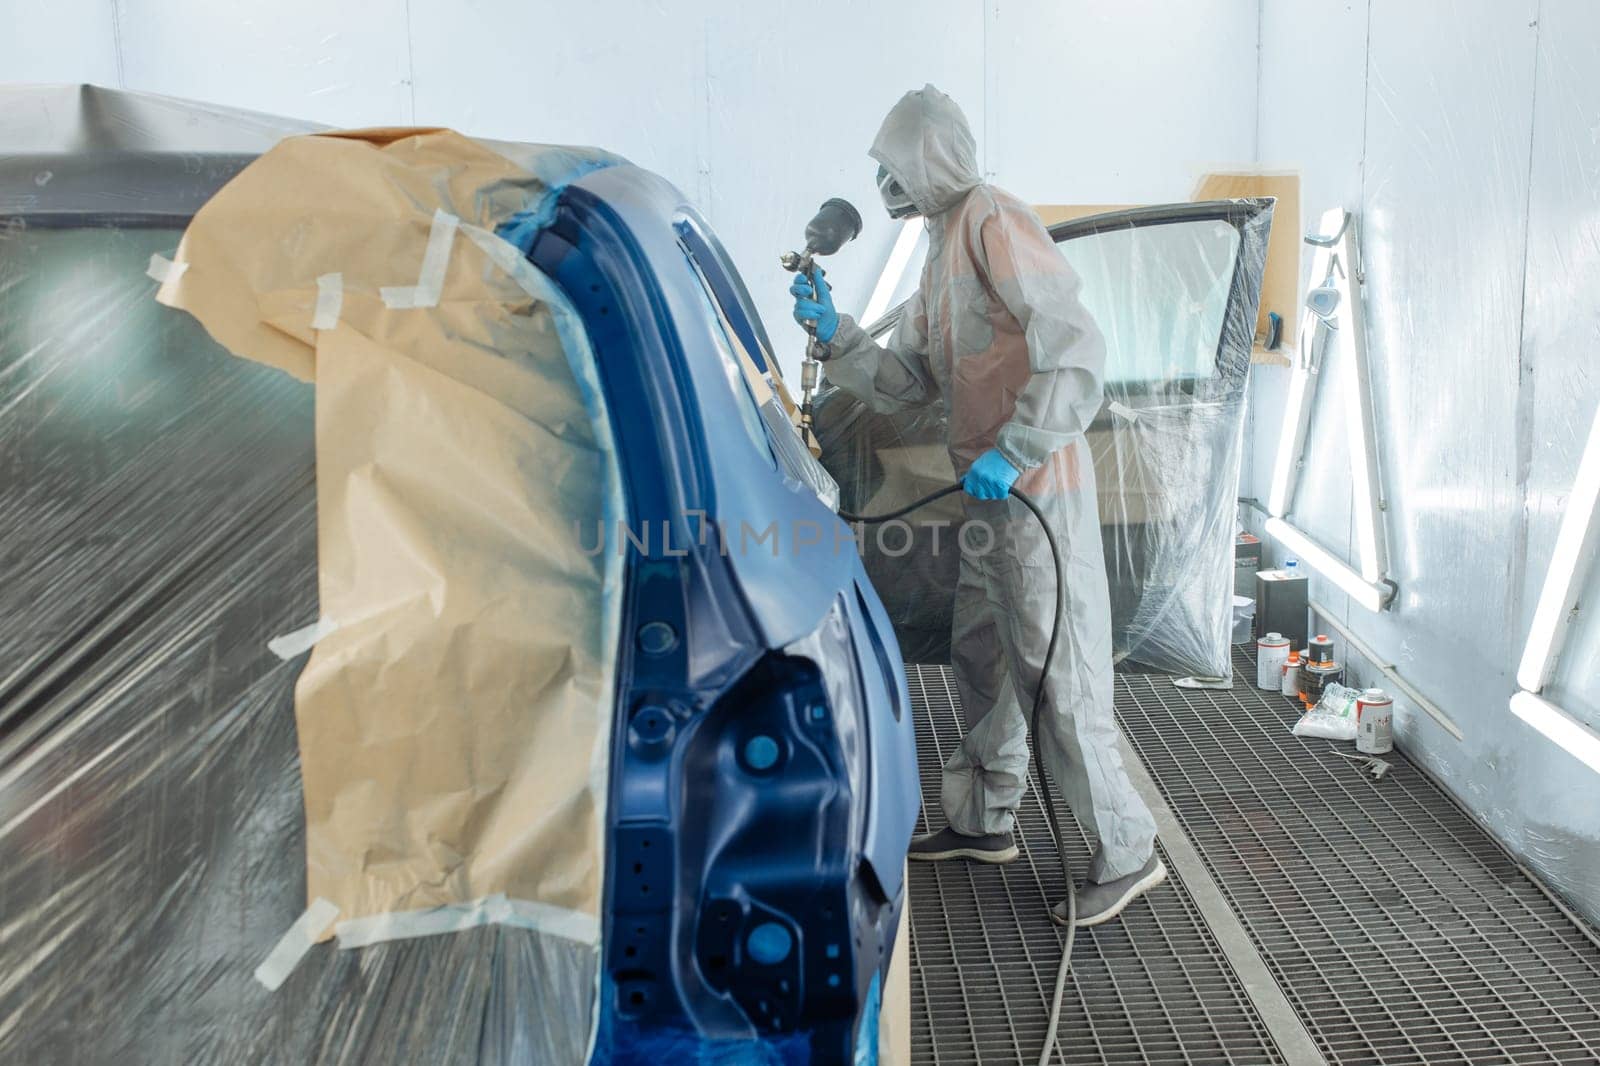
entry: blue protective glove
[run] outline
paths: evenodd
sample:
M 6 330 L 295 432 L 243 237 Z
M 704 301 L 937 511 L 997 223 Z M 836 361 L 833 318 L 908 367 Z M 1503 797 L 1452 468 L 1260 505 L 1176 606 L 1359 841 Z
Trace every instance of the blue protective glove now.
M 825 344 L 831 342 L 838 328 L 839 316 L 832 301 L 830 287 L 822 280 L 824 271 L 817 267 L 812 278 L 799 274 L 789 290 L 796 298 L 793 314 L 797 322 L 803 326 L 809 323 L 815 323 L 815 334 L 818 340 Z
M 979 456 L 972 464 L 963 480 L 963 487 L 966 493 L 978 499 L 997 500 L 1006 498 L 1012 485 L 1020 475 L 1020 471 L 996 449 L 990 449 Z

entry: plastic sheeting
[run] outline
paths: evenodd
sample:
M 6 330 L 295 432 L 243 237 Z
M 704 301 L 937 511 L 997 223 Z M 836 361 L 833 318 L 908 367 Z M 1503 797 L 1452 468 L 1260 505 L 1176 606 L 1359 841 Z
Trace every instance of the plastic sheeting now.
M 446 130 L 323 134 L 285 140 L 232 180 L 190 223 L 157 298 L 194 315 L 236 354 L 312 378 L 316 387 L 320 635 L 295 692 L 308 823 L 309 896 L 337 906 L 341 942 L 414 935 L 484 918 L 520 922 L 592 943 L 597 934 L 617 603 L 605 591 L 620 565 L 615 553 L 585 553 L 577 526 L 599 514 L 621 514 L 618 474 L 591 353 L 565 297 L 489 228 L 540 192 L 532 175 L 490 149 Z
M 1081 298 L 1107 338 L 1104 403 L 1087 435 L 1094 460 L 1102 535 L 1110 588 L 1115 656 L 1179 674 L 1228 675 L 1237 479 L 1257 300 L 1271 218 L 1270 201 L 1245 200 L 1136 209 L 1056 225 L 1050 233 L 1083 282 Z M 825 388 L 818 401 L 817 423 L 824 464 L 840 484 L 842 509 L 863 515 L 890 511 L 954 480 L 939 404 L 891 414 L 875 414 L 839 388 Z M 911 517 L 907 526 L 867 529 L 861 541 L 863 558 L 896 628 L 907 662 L 949 662 L 952 609 L 959 559 L 955 536 L 963 517 L 953 496 Z M 870 330 L 881 339 L 897 320 L 897 310 Z
M 327 311 L 326 215 L 274 231 L 265 247 L 306 269 L 293 285 L 240 305 L 275 321 L 254 339 L 286 348 L 317 342 L 317 394 L 285 373 L 229 355 L 191 317 L 157 305 L 149 269 L 179 295 L 225 261 L 220 243 L 188 265 L 176 249 L 186 216 L 286 128 L 246 116 L 97 91 L 25 91 L 0 111 L 38 121 L 26 155 L 5 158 L 0 260 L 0 534 L 9 576 L 0 587 L 0 915 L 0 1062 L 571 1062 L 583 1060 L 592 1035 L 598 956 L 594 941 L 509 923 L 349 949 L 314 947 L 277 991 L 267 991 L 252 974 L 308 905 L 307 856 L 346 917 L 463 900 L 451 927 L 544 914 L 516 900 L 596 913 L 602 798 L 583 758 L 535 774 L 540 794 L 491 781 L 463 817 L 448 770 L 493 768 L 495 738 L 537 759 L 519 728 L 549 704 L 524 674 L 543 662 L 514 640 L 484 641 L 507 605 L 466 593 L 483 575 L 457 565 L 465 555 L 486 560 L 523 533 L 459 514 L 496 471 L 549 469 L 530 459 L 553 438 L 596 449 L 575 371 L 583 359 L 549 292 L 536 299 L 481 245 L 461 241 L 445 283 L 448 343 L 345 382 L 339 361 L 407 350 L 398 316 L 437 319 L 423 310 L 389 311 L 357 269 L 348 272 L 336 331 L 311 328 Z M 420 145 L 398 165 L 422 191 L 398 210 L 369 216 L 373 250 L 395 241 L 421 261 L 436 201 L 485 226 L 538 197 L 550 177 L 522 165 L 537 156 L 557 171 L 576 154 L 524 147 L 499 161 L 516 179 L 496 196 L 455 189 Z M 436 631 L 416 613 L 384 637 L 386 604 L 354 594 L 411 587 L 330 523 L 364 502 L 389 519 L 390 546 L 433 550 L 415 561 L 440 601 Z M 601 627 L 577 626 L 556 690 L 604 724 L 612 645 Z M 310 753 L 332 807 L 378 798 L 398 819 L 334 834 L 306 811 Z M 588 584 L 567 554 L 534 566 L 531 546 L 512 580 L 557 583 L 601 617 L 599 574 Z M 429 470 L 426 448 L 460 447 L 462 458 L 496 432 L 532 449 L 517 464 Z M 346 615 L 312 652 L 316 684 L 295 647 L 269 643 L 316 620 L 331 594 L 375 609 Z M 511 354 L 472 389 L 440 372 L 449 343 Z M 389 716 L 371 703 L 362 729 L 337 730 L 366 672 L 390 708 L 436 706 L 435 720 Z M 376 203 L 315 168 L 276 178 L 310 200 Z M 536 884 L 472 866 L 476 843 L 496 840 L 502 864 L 534 847 Z M 418 925 L 341 928 L 345 944 L 419 932 Z M 597 501 L 603 478 L 562 482 L 561 502 Z M 341 891 L 340 868 L 367 872 L 355 897 Z M 608 731 L 585 729 L 603 774 Z M 402 665 L 431 646 L 430 670 L 412 677 Z M 318 693 L 319 732 L 306 732 L 307 692 Z M 400 761 L 390 777 L 373 773 L 378 749 Z M 539 799 L 574 778 L 558 809 Z M 329 560 L 352 564 L 330 587 Z M 479 627 L 473 642 L 451 636 L 465 624 Z M 520 508 L 556 504 L 532 491 Z

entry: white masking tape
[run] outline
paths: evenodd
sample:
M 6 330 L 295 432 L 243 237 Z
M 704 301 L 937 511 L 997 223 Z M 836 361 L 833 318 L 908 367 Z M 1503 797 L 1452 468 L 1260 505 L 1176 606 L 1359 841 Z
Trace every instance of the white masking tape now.
M 317 277 L 318 294 L 311 325 L 313 329 L 323 330 L 336 328 L 342 307 L 342 273 L 334 272 Z
M 1138 412 L 1124 405 L 1117 401 L 1112 401 L 1107 404 L 1107 408 L 1111 413 L 1131 422 L 1137 420 L 1139 416 Z
M 439 303 L 448 266 L 451 247 L 459 222 L 458 218 L 440 209 L 436 209 L 417 282 L 414 286 L 380 287 L 380 296 L 388 307 L 393 309 L 434 307 Z
M 328 928 L 338 916 L 338 908 L 328 900 L 318 897 L 283 935 L 272 950 L 254 972 L 255 979 L 270 991 L 275 991 L 281 986 L 315 942 L 318 936 Z
M 158 254 L 151 254 L 146 275 L 159 282 L 164 283 L 178 280 L 188 268 L 188 262 L 173 262 Z
M 276 637 L 268 641 L 268 649 L 279 658 L 285 660 L 293 658 L 306 651 L 339 628 L 338 623 L 332 619 L 324 617 L 314 623 Z
M 548 301 L 550 297 L 549 285 L 519 250 L 496 234 L 471 224 L 463 224 L 461 228 L 463 233 L 484 252 L 492 264 L 500 268 L 527 294 L 541 301 Z
M 465 234 L 476 246 L 480 248 L 493 263 L 515 279 L 520 273 L 522 268 L 528 265 L 524 256 L 513 246 L 493 233 L 468 223 L 461 228 Z
M 340 949 L 357 948 L 384 941 L 446 934 L 487 924 L 501 924 L 530 929 L 586 945 L 598 944 L 600 924 L 595 916 L 535 901 L 510 900 L 501 892 L 466 904 L 449 905 L 414 911 L 386 913 L 347 920 L 339 923 L 335 930 Z

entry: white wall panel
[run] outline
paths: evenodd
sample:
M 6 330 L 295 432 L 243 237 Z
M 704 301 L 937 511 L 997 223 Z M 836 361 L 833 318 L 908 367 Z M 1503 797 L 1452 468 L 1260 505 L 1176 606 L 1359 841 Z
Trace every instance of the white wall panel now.
M 82 82 L 118 87 L 119 76 L 115 44 L 115 28 L 111 0 L 0 0 L 0 82 Z
M 1455 719 L 1467 736 L 1458 743 L 1422 715 L 1401 714 L 1400 735 L 1408 753 L 1424 762 L 1510 846 L 1591 917 L 1600 917 L 1600 778 L 1509 714 L 1507 699 L 1558 521 L 1600 392 L 1600 154 L 1594 134 L 1600 115 L 1600 10 L 1587 0 L 1373 0 L 1368 4 L 1313 5 L 1271 0 L 1263 8 L 1262 163 L 1302 169 L 1308 219 L 1328 200 L 1358 205 L 1363 214 L 1368 324 L 1394 572 L 1402 591 L 1393 611 L 1376 616 L 1346 605 L 1344 619 Z M 1554 693 L 1582 708 L 1600 702 L 1592 665 L 1600 647 L 1600 626 L 1585 622 L 1574 636 Z M 1259 409 L 1253 426 L 1252 484 L 1264 493 L 1275 437 Z M 1311 523 L 1339 521 L 1332 508 Z
M 1544 0 L 1541 10 L 1540 47 L 1530 195 L 1526 301 L 1523 352 L 1530 407 L 1528 418 L 1527 570 L 1517 634 L 1527 632 L 1571 484 L 1600 398 L 1600 139 L 1600 74 L 1595 69 L 1600 50 L 1600 6 L 1586 0 Z M 1592 668 L 1600 657 L 1600 610 L 1582 613 L 1555 680 L 1556 702 L 1581 709 L 1593 724 L 1600 728 L 1600 674 Z M 1600 603 L 1600 572 L 1594 572 L 1581 602 Z
M 705 24 L 698 4 L 667 5 L 609 2 L 579 4 L 545 0 L 411 0 L 417 123 L 453 126 L 471 134 L 509 140 L 597 145 L 663 175 L 691 196 L 702 195 L 708 183 L 703 149 L 708 138 L 705 77 Z
M 344 126 L 393 125 L 410 122 L 410 66 L 405 0 L 118 0 L 120 36 L 126 88 L 190 98 Z
M 1364 126 L 1367 14 L 1365 2 L 1306 5 L 1266 4 L 1261 11 L 1261 66 L 1258 158 L 1265 168 L 1294 170 L 1301 174 L 1302 219 L 1275 218 L 1274 226 L 1292 226 L 1301 234 L 1316 227 L 1322 211 L 1335 206 L 1359 211 Z M 1342 421 L 1346 412 L 1340 376 L 1349 369 L 1331 354 L 1322 373 L 1304 448 L 1309 460 L 1294 503 L 1293 521 L 1331 552 L 1353 562 L 1348 446 Z M 1269 493 L 1290 372 L 1283 367 L 1253 367 L 1249 434 L 1252 439 L 1240 492 L 1265 501 Z M 1312 572 L 1311 596 L 1343 618 L 1348 610 L 1348 597 L 1330 581 Z M 1301 285 L 1307 284 L 1313 249 L 1301 244 Z M 1268 542 L 1268 556 L 1278 563 L 1287 555 Z M 1291 345 L 1299 321 L 1284 324 Z
M 1391 572 L 1402 590 L 1391 614 L 1350 617 L 1354 628 L 1455 719 L 1466 738 L 1456 743 L 1419 714 L 1401 717 L 1396 731 L 1403 742 L 1507 840 L 1526 853 L 1523 823 L 1530 779 L 1539 773 L 1540 754 L 1509 730 L 1507 708 L 1519 646 L 1514 619 L 1522 501 L 1516 442 L 1527 179 L 1533 109 L 1534 3 L 1479 0 L 1469 5 L 1381 1 L 1372 11 L 1364 215 L 1370 349 L 1378 354 L 1374 372 L 1381 461 L 1390 496 Z
M 1513 553 L 1520 542 L 1522 500 L 1516 437 L 1528 171 L 1532 119 L 1536 0 L 1380 1 L 1371 13 L 1364 218 L 1369 344 L 1375 355 L 1373 376 L 1383 475 L 1390 489 L 1391 571 L 1402 591 L 1392 614 L 1353 618 L 1380 648 L 1389 649 L 1436 700 L 1474 719 L 1503 710 L 1483 707 L 1486 691 L 1505 697 L 1519 643 L 1515 637 Z
M 886 216 L 875 188 L 876 163 L 867 153 L 885 113 L 907 91 L 931 82 L 958 101 L 979 137 L 980 160 L 987 149 L 980 138 L 984 96 L 981 5 L 965 0 L 939 0 L 919 6 L 915 19 L 902 6 L 827 0 L 807 6 L 804 18 L 841 29 L 820 39 L 796 30 L 796 21 L 776 18 L 762 4 L 723 8 L 705 23 L 708 46 L 709 159 L 713 178 L 705 210 L 742 271 L 792 377 L 804 347 L 804 337 L 790 318 L 789 276 L 777 265 L 778 254 L 800 245 L 805 223 L 825 198 L 842 195 L 858 207 L 864 219 L 864 234 L 826 264 L 839 309 L 860 315 L 900 227 Z
M 1543 0 L 1540 8 L 1539 49 L 1528 223 L 1527 273 L 1523 335 L 1524 461 L 1526 465 L 1526 568 L 1514 633 L 1520 651 L 1551 555 L 1555 535 L 1600 398 L 1600 140 L 1600 7 L 1589 0 Z M 1520 843 L 1544 874 L 1596 914 L 1600 909 L 1600 777 L 1516 719 L 1503 724 L 1521 754 L 1517 790 L 1522 820 Z M 1556 702 L 1600 729 L 1600 610 L 1600 570 L 1592 570 L 1575 625 L 1548 693 Z
M 112 15 L 119 10 L 123 85 L 343 125 L 401 124 L 446 125 L 487 137 L 600 145 L 668 177 L 705 211 L 743 272 L 787 366 L 798 362 L 802 338 L 789 319 L 788 281 L 775 257 L 798 242 L 805 221 L 826 196 L 844 195 L 863 209 L 867 230 L 829 266 L 840 307 L 860 311 L 889 252 L 895 231 L 878 207 L 868 147 L 883 115 L 902 92 L 931 81 L 958 99 L 972 121 L 986 168 L 997 182 L 1034 201 L 1132 202 L 1186 199 L 1197 171 L 1216 163 L 1246 163 L 1254 154 L 1257 0 L 1105 5 L 1082 0 L 937 0 L 914 6 L 899 0 L 819 0 L 804 10 L 703 0 L 671 4 L 608 0 L 579 4 L 552 0 L 123 0 L 67 0 L 71 15 L 34 21 L 42 47 L 16 50 L 21 77 L 115 82 L 119 56 Z M 60 48 L 75 26 L 87 50 Z
M 1265 168 L 1297 171 L 1301 177 L 1302 219 L 1275 217 L 1273 225 L 1294 227 L 1300 234 L 1316 226 L 1321 213 L 1331 206 L 1359 210 L 1365 109 L 1367 9 L 1365 2 L 1304 5 L 1264 4 L 1261 13 L 1261 64 L 1258 159 Z M 1340 420 L 1344 406 L 1335 375 L 1345 368 L 1329 366 L 1320 387 L 1323 396 L 1308 430 L 1307 453 L 1315 461 L 1297 497 L 1295 522 L 1328 549 L 1348 560 L 1352 559 L 1350 485 L 1347 448 Z M 1241 480 L 1241 495 L 1267 500 L 1290 373 L 1281 367 L 1255 366 L 1252 375 L 1249 436 L 1252 441 Z M 1313 575 L 1312 596 L 1344 616 L 1346 597 L 1329 580 Z M 1309 274 L 1313 249 L 1301 244 L 1302 288 Z M 1298 319 L 1285 323 L 1286 337 L 1292 346 Z
M 1188 199 L 1198 175 L 1216 164 L 1236 165 L 1254 158 L 1258 0 L 1214 0 L 1208 3 L 1104 2 L 1077 0 L 1054 4 L 989 0 L 985 44 L 989 89 L 982 136 L 990 178 L 1031 202 L 1068 203 L 1162 202 Z

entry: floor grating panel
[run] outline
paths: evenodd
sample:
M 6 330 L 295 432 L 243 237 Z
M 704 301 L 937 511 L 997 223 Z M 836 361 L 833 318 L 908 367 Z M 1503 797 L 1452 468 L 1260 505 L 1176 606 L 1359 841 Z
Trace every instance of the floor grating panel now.
M 1042 1043 L 1061 942 L 1045 911 L 1065 895 L 1059 867 L 1037 796 L 1031 791 L 1019 816 L 1019 861 L 1001 868 L 968 863 L 912 864 L 913 1063 L 924 1065 L 1035 1063 Z M 1187 894 L 1176 883 L 1129 909 L 1122 922 L 1079 932 L 1061 1023 L 1060 1061 L 1073 1064 L 1128 1063 L 1279 1063 L 1283 1061 Z M 939 766 L 961 738 L 960 713 L 951 675 L 945 668 L 911 666 L 909 672 L 926 808 L 919 831 L 927 831 L 927 811 L 938 811 Z M 1069 817 L 1064 824 L 1074 869 L 1085 868 L 1089 847 Z
M 1600 1063 L 1600 950 L 1473 821 L 1397 751 L 1387 777 L 1376 782 L 1333 752 L 1351 745 L 1293 737 L 1291 704 L 1248 685 L 1254 662 L 1237 650 L 1233 691 L 1179 690 L 1162 674 L 1118 674 L 1117 708 L 1123 729 L 1281 989 L 1328 1062 L 1337 1064 Z M 914 1063 L 1033 1063 L 1038 1053 L 1061 942 L 1044 909 L 1063 896 L 1060 875 L 1036 794 L 1031 791 L 1019 816 L 1020 861 L 1003 868 L 961 863 L 911 865 Z M 1174 881 L 1131 909 L 1122 922 L 1080 933 L 1062 1019 L 1062 1061 L 1073 1063 L 1271 1063 L 1283 1060 L 1186 890 Z M 938 824 L 939 767 L 962 733 L 957 696 L 947 667 L 909 667 L 926 809 Z M 1069 818 L 1065 827 L 1074 870 L 1085 867 L 1089 847 Z
M 1119 675 L 1116 703 L 1122 726 L 1289 1000 L 1330 1062 L 1394 1064 L 1600 1062 L 1600 951 L 1472 820 L 1398 751 L 1385 778 L 1375 781 L 1335 753 L 1352 745 L 1294 737 L 1292 703 L 1248 684 L 1254 661 L 1240 648 L 1235 657 L 1236 687 L 1230 691 L 1182 691 L 1159 675 Z

